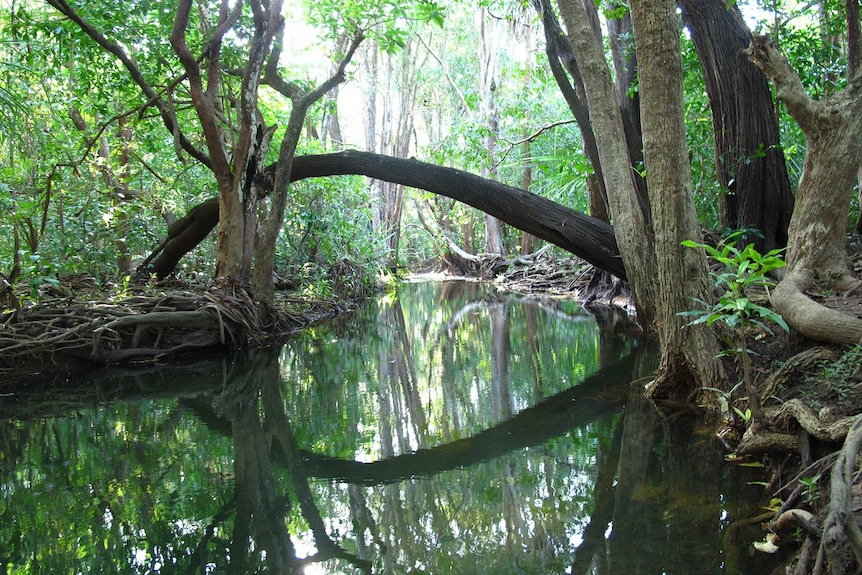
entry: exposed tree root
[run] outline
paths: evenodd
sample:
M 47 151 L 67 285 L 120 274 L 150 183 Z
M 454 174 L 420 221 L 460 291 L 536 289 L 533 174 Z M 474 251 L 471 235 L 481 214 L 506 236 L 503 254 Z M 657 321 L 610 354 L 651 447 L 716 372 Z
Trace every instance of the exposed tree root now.
M 8 381 L 27 373 L 47 375 L 52 364 L 63 364 L 70 360 L 93 364 L 113 364 L 156 360 L 197 350 L 240 347 L 260 343 L 342 309 L 337 306 L 289 299 L 281 295 L 280 307 L 271 316 L 262 317 L 259 306 L 242 286 L 226 284 L 212 286 L 199 293 L 184 291 L 166 292 L 150 286 L 133 288 L 140 295 L 109 301 L 73 302 L 71 298 L 45 298 L 35 305 L 8 312 L 0 321 L 0 371 Z M 292 314 L 287 310 L 291 302 L 303 307 L 303 314 Z
M 801 427 L 812 436 L 820 440 L 838 443 L 844 440 L 855 420 L 855 416 L 842 418 L 835 421 L 829 421 L 827 416 L 823 419 L 811 408 L 798 399 L 794 399 L 786 402 L 776 409 L 774 408 L 768 411 L 768 419 L 775 424 L 789 425 L 793 421 L 798 422 Z
M 785 320 L 789 325 L 804 335 L 816 341 L 844 345 L 854 345 L 862 341 L 862 320 L 819 304 L 804 294 L 810 288 L 813 278 L 806 270 L 797 268 L 786 275 L 770 295 L 773 307 Z
M 825 574 L 827 562 L 831 574 L 859 572 L 862 567 L 862 534 L 855 514 L 859 510 L 853 501 L 852 492 L 857 456 L 862 445 L 862 416 L 856 416 L 855 421 L 847 436 L 842 449 L 832 469 L 829 510 L 823 525 L 823 535 L 813 571 L 814 575 Z
M 789 359 L 777 370 L 771 374 L 760 388 L 761 403 L 765 405 L 778 394 L 780 388 L 789 388 L 795 378 L 801 373 L 812 368 L 824 360 L 832 360 L 836 359 L 835 353 L 829 349 L 819 346 L 804 350 Z

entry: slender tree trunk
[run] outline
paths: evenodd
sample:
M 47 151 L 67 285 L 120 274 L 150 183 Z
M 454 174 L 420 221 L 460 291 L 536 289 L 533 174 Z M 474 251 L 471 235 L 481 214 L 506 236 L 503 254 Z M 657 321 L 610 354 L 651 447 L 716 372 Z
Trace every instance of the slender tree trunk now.
M 647 330 L 653 330 L 657 304 L 655 288 L 656 264 L 652 236 L 643 213 L 634 182 L 622 120 L 609 70 L 605 60 L 603 46 L 594 33 L 582 3 L 574 0 L 560 0 L 560 9 L 584 79 L 592 126 L 596 136 L 601 164 L 620 251 L 637 306 L 639 319 Z
M 533 172 L 533 164 L 531 156 L 531 143 L 527 138 L 527 129 L 531 116 L 529 110 L 525 110 L 525 116 L 522 129 L 523 142 L 521 145 L 521 161 L 523 165 L 521 176 L 521 189 L 529 192 L 532 186 Z M 533 28 L 532 24 L 525 24 L 525 29 L 524 48 L 529 58 L 532 54 L 535 47 Z M 520 249 L 522 254 L 528 254 L 532 253 L 534 249 L 535 239 L 531 234 L 524 232 L 521 235 Z M 527 89 L 533 80 L 530 72 L 531 68 L 527 65 L 524 83 Z
M 274 315 L 270 306 L 274 291 L 273 282 L 274 262 L 277 240 L 283 222 L 287 196 L 292 176 L 295 152 L 309 108 L 323 97 L 332 89 L 343 81 L 346 68 L 364 38 L 363 33 L 357 33 L 353 38 L 335 72 L 326 80 L 309 92 L 305 92 L 297 86 L 286 84 L 276 73 L 281 50 L 280 43 L 275 46 L 269 59 L 264 80 L 278 91 L 292 100 L 292 107 L 287 129 L 280 145 L 278 162 L 275 168 L 274 176 L 267 174 L 264 181 L 271 176 L 271 205 L 260 233 L 260 240 L 256 246 L 253 286 L 254 293 L 262 304 L 263 317 Z M 258 137 L 258 145 L 262 150 L 268 147 L 272 131 Z M 259 195 L 261 183 L 254 179 L 254 194 Z M 283 34 L 283 28 L 279 28 L 279 33 Z
M 125 121 L 121 118 L 118 122 L 118 138 L 120 149 L 116 162 L 112 161 L 110 147 L 107 136 L 101 135 L 98 154 L 102 162 L 103 179 L 106 187 L 110 190 L 113 209 L 112 227 L 116 235 L 115 246 L 117 253 L 117 272 L 121 274 L 127 274 L 132 267 L 131 256 L 126 239 L 129 233 L 130 222 L 126 207 L 132 196 L 129 184 L 129 150 L 132 134 L 130 129 L 125 126 Z
M 397 55 L 383 55 L 380 76 L 386 81 L 382 85 L 378 78 L 378 60 L 381 56 L 379 48 L 375 45 L 366 62 L 368 85 L 365 98 L 366 117 L 366 148 L 396 157 L 404 158 L 409 156 L 417 85 L 417 72 L 423 65 L 418 56 L 416 42 L 411 40 Z M 393 270 L 397 268 L 401 233 L 401 219 L 405 190 L 404 186 L 398 183 L 374 179 L 370 181 L 372 204 L 372 225 L 375 232 L 385 238 L 388 249 L 387 266 Z M 378 98 L 383 106 L 378 115 L 377 107 Z M 378 117 L 382 118 L 378 126 Z
M 589 115 L 586 96 L 580 69 L 567 36 L 563 33 L 550 0 L 533 0 L 533 4 L 542 19 L 545 38 L 545 49 L 552 74 L 560 90 L 580 129 L 584 152 L 593 167 L 594 176 L 587 180 L 591 196 L 590 203 L 590 215 L 610 222 L 607 210 L 608 202 L 601 162 L 595 136 Z
M 704 324 L 685 328 L 686 319 L 676 313 L 690 308 L 696 300 L 709 301 L 711 297 L 707 283 L 708 271 L 706 257 L 701 251 L 687 249 L 680 244 L 683 240 L 701 237 L 692 190 L 684 120 L 681 55 L 675 1 L 671 0 L 632 0 L 631 6 L 639 64 L 639 82 L 642 104 L 649 113 L 642 116 L 645 162 L 655 234 L 655 244 L 660 298 L 656 301 L 658 330 L 662 353 L 659 376 L 650 391 L 653 396 L 704 398 L 703 388 L 722 388 L 726 380 L 718 357 L 720 350 L 712 329 Z
M 637 86 L 638 61 L 634 43 L 634 37 L 630 10 L 619 17 L 607 19 L 608 37 L 614 71 L 616 96 L 621 113 L 629 157 L 633 170 L 633 179 L 641 208 L 648 222 L 651 218 L 648 198 L 647 183 L 642 174 L 643 154 L 643 140 L 641 130 L 640 95 Z
M 495 164 L 495 154 L 499 129 L 499 121 L 495 102 L 496 82 L 500 35 L 499 24 L 497 20 L 488 16 L 486 10 L 482 8 L 479 14 L 479 40 L 480 84 L 479 88 L 480 100 L 480 118 L 487 129 L 486 146 L 490 165 L 481 171 L 482 175 L 491 179 L 497 179 L 497 172 Z M 504 256 L 506 251 L 503 245 L 501 224 L 498 219 L 486 213 L 484 217 L 485 221 L 485 252 L 498 255 Z

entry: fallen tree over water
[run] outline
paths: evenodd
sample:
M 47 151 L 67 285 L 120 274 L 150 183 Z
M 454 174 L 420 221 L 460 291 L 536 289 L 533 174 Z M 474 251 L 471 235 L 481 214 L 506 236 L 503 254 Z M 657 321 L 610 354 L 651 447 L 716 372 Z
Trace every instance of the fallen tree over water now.
M 422 162 L 415 159 L 402 159 L 368 152 L 345 151 L 331 154 L 300 156 L 294 159 L 291 181 L 299 181 L 307 178 L 346 175 L 361 175 L 424 190 L 460 201 L 564 249 L 620 278 L 626 277 L 613 229 L 607 222 L 591 217 L 541 196 L 459 170 Z M 161 279 L 171 274 L 182 257 L 197 246 L 218 224 L 218 198 L 214 198 L 195 207 L 169 227 L 167 237 L 145 261 L 140 271 L 146 275 L 154 274 Z M 255 184 L 266 190 L 270 190 L 277 165 L 272 165 L 255 177 Z

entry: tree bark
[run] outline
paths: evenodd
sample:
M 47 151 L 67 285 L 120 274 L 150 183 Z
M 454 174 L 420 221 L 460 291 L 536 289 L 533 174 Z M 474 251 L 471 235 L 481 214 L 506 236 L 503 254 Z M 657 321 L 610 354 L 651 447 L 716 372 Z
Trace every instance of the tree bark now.
M 844 288 L 857 285 L 846 250 L 846 220 L 858 168 L 862 163 L 862 149 L 858 145 L 862 130 L 862 76 L 853 77 L 846 88 L 829 98 L 819 101 L 812 100 L 787 60 L 767 36 L 755 36 L 745 54 L 773 80 L 778 99 L 783 102 L 806 136 L 807 147 L 803 170 L 797 193 L 796 206 L 790 223 L 786 275 L 771 295 L 772 306 L 793 327 L 803 334 L 818 340 L 842 344 L 856 344 L 862 337 L 862 321 L 824 307 L 807 297 L 804 292 L 818 280 L 829 286 Z
M 739 53 L 750 44 L 751 35 L 737 7 L 718 0 L 679 0 L 683 21 L 690 31 L 702 68 L 713 117 L 716 171 L 722 190 L 719 200 L 722 224 L 734 228 L 756 228 L 763 236 L 751 238 L 761 253 L 786 246 L 788 225 L 793 211 L 794 200 L 791 190 L 771 93 L 765 75 Z
M 652 235 L 637 194 L 621 116 L 601 42 L 595 35 L 584 7 L 580 0 L 560 0 L 560 10 L 581 69 L 590 112 L 590 118 L 596 138 L 612 218 L 615 224 L 622 257 L 637 307 L 639 320 L 646 329 L 651 330 L 656 316 L 656 293 L 655 288 L 656 266 Z
M 724 372 L 718 358 L 720 350 L 713 330 L 704 324 L 686 328 L 687 319 L 677 313 L 691 307 L 695 301 L 710 301 L 711 295 L 707 283 L 708 269 L 705 255 L 699 250 L 691 250 L 680 245 L 683 240 L 701 238 L 693 196 L 685 128 L 680 41 L 674 0 L 632 0 L 631 6 L 639 64 L 639 88 L 643 108 L 650 111 L 641 118 L 647 179 L 655 233 L 655 247 L 660 298 L 656 302 L 658 331 L 662 354 L 659 376 L 649 391 L 653 397 L 683 397 L 704 400 L 702 389 L 724 387 Z
M 407 160 L 363 152 L 346 151 L 332 154 L 294 157 L 290 180 L 295 181 L 307 178 L 354 174 L 392 181 L 455 199 L 492 214 L 509 224 L 552 243 L 621 278 L 626 279 L 626 270 L 621 259 L 612 227 L 605 222 L 585 215 L 540 196 L 458 170 L 429 164 L 412 159 Z M 163 278 L 170 274 L 181 257 L 196 246 L 211 231 L 218 221 L 217 198 L 195 207 L 171 228 L 161 255 L 142 271 Z M 275 170 L 274 164 L 259 176 L 259 185 L 266 188 L 266 180 Z

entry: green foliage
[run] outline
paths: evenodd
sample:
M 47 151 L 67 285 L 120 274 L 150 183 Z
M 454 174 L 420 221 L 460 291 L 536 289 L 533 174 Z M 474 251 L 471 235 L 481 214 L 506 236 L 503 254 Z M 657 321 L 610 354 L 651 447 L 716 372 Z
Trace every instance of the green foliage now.
M 747 292 L 749 288 L 756 287 L 768 288 L 774 282 L 766 275 L 771 271 L 784 266 L 785 262 L 780 255 L 784 249 L 777 249 L 761 255 L 754 247 L 754 243 L 749 243 L 741 250 L 736 247 L 736 239 L 745 235 L 748 230 L 737 230 L 731 234 L 717 247 L 686 239 L 681 245 L 696 249 L 702 249 L 716 261 L 724 265 L 724 271 L 714 274 L 715 286 L 726 290 L 717 303 L 711 306 L 701 300 L 696 301 L 707 309 L 680 312 L 680 315 L 695 317 L 691 325 L 705 323 L 710 326 L 716 321 L 722 321 L 734 329 L 742 329 L 751 325 L 756 325 L 771 333 L 771 328 L 760 320 L 768 320 L 777 324 L 786 331 L 790 330 L 782 317 L 771 309 L 751 301 Z
M 736 355 L 742 366 L 742 381 L 745 385 L 749 407 L 744 411 L 734 406 L 734 410 L 747 425 L 760 423 L 762 417 L 758 392 L 752 376 L 747 339 L 748 327 L 757 326 L 772 334 L 771 328 L 763 321 L 770 320 L 789 332 L 787 324 L 778 313 L 751 300 L 748 292 L 750 288 L 761 287 L 768 290 L 771 281 L 766 274 L 785 265 L 780 255 L 783 249 L 775 249 L 762 256 L 750 242 L 741 250 L 736 247 L 736 240 L 749 234 L 751 230 L 736 230 L 715 247 L 690 240 L 683 241 L 682 245 L 694 249 L 702 249 L 725 268 L 722 272 L 713 274 L 716 287 L 726 291 L 713 306 L 701 300 L 695 300 L 701 305 L 702 309 L 679 312 L 677 315 L 695 317 L 687 326 L 702 324 L 710 326 L 719 320 L 731 328 L 736 343 L 730 353 Z M 725 412 L 730 396 L 725 396 L 724 400 L 718 400 Z
M 819 495 L 819 487 L 820 473 L 812 477 L 803 477 L 798 480 L 803 485 L 803 494 L 805 497 L 806 502 L 811 503 L 817 499 Z

